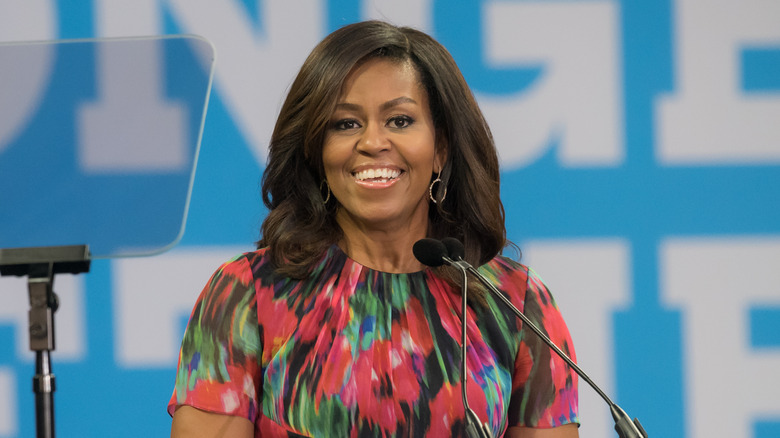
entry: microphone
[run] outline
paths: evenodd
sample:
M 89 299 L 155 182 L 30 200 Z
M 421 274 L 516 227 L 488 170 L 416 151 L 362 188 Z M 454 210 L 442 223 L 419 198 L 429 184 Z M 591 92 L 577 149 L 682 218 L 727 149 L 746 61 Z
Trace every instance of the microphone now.
M 462 259 L 465 252 L 463 244 L 455 238 L 449 237 L 444 239 L 442 243 L 450 256 L 459 267 L 463 266 L 467 271 L 471 273 L 497 297 L 503 302 L 540 338 L 604 399 L 609 406 L 615 423 L 614 427 L 620 438 L 648 438 L 647 432 L 643 428 L 637 418 L 632 421 L 628 414 L 608 397 L 571 358 L 567 355 L 545 334 L 531 321 L 511 303 L 509 299 L 505 296 L 486 278 L 476 269 Z M 443 263 L 448 263 L 449 257 L 442 257 Z
M 445 263 L 443 259 L 447 256 L 447 249 L 442 241 L 430 238 L 423 238 L 414 243 L 412 250 L 416 259 L 425 265 L 431 267 L 436 267 L 441 266 Z
M 464 261 L 456 261 L 449 257 L 456 253 L 461 260 L 463 251 L 450 251 L 447 240 L 443 241 L 429 238 L 424 238 L 416 242 L 413 246 L 413 253 L 419 262 L 431 267 L 437 267 L 446 263 L 462 271 L 462 288 L 461 361 L 460 365 L 461 371 L 461 392 L 465 415 L 465 433 L 467 438 L 493 438 L 492 432 L 486 423 L 481 423 L 479 418 L 469 406 L 467 395 L 467 330 L 467 269 L 470 265 Z M 459 241 L 453 239 L 459 246 L 463 248 Z

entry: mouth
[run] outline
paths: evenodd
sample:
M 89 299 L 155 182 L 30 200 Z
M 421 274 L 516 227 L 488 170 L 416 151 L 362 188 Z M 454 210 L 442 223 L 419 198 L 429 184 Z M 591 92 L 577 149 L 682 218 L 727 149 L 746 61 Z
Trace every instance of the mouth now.
M 383 183 L 392 181 L 398 178 L 403 172 L 402 170 L 389 168 L 372 168 L 354 172 L 353 175 L 357 181 L 371 183 Z

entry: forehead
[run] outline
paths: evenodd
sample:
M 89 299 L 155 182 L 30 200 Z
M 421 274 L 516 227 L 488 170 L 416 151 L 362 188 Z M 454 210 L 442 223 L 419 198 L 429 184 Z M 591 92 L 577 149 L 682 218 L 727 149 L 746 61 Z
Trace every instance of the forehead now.
M 341 92 L 338 100 L 343 101 L 348 98 L 350 94 L 371 92 L 375 93 L 388 92 L 405 92 L 422 93 L 424 99 L 427 95 L 420 79 L 420 75 L 414 64 L 409 60 L 403 60 L 384 57 L 373 57 L 355 66 L 347 76 L 342 86 Z

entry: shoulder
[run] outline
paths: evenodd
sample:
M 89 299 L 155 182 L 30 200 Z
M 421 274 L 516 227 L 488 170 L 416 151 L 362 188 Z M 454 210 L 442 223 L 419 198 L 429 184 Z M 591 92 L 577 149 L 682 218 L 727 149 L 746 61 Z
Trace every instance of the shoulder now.
M 528 287 L 529 275 L 531 271 L 528 267 L 508 257 L 499 254 L 487 263 L 477 269 L 492 283 L 500 290 L 507 294 L 511 300 L 516 305 L 521 305 Z
M 267 256 L 267 248 L 257 250 L 236 255 L 219 266 L 212 276 L 212 282 L 217 279 L 228 279 L 242 283 L 248 284 L 252 282 L 256 272 L 260 272 L 266 267 L 270 265 L 270 257 Z
M 491 269 L 497 271 L 509 273 L 519 272 L 524 274 L 528 272 L 529 268 L 509 257 L 502 255 L 498 255 L 480 268 Z
M 256 288 L 256 274 L 263 266 L 267 264 L 264 249 L 236 255 L 223 263 L 214 271 L 209 280 L 201 292 L 197 306 L 214 307 L 224 310 L 222 306 L 233 304 L 237 301 L 249 302 L 253 299 Z
M 239 254 L 238 254 L 225 262 L 219 269 L 238 269 L 255 268 L 261 265 L 268 264 L 270 263 L 270 258 L 268 254 L 268 248 L 263 248 Z
M 554 301 L 553 300 L 549 290 L 540 276 L 530 267 L 503 255 L 498 255 L 489 262 L 479 268 L 480 272 L 496 285 L 510 297 L 514 303 L 517 299 L 517 303 L 522 304 L 527 299 L 544 302 Z

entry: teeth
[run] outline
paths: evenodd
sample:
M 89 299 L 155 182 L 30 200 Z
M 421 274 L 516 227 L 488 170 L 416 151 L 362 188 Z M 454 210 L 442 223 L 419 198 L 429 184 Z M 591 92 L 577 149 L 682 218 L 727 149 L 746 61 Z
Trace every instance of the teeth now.
M 384 168 L 379 169 L 369 169 L 355 173 L 355 178 L 359 180 L 374 179 L 378 178 L 381 179 L 392 179 L 396 178 L 400 175 L 400 171 L 392 169 Z

